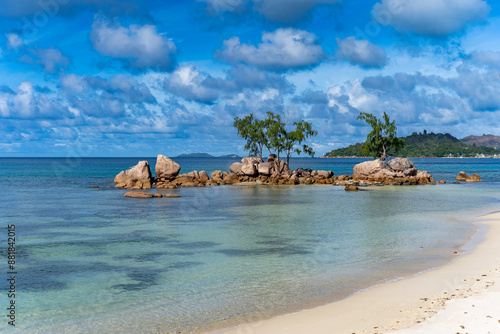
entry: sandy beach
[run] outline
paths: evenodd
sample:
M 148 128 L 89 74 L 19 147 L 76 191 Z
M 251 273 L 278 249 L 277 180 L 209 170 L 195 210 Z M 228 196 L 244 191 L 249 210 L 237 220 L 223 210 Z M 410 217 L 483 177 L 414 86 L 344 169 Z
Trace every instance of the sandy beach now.
M 450 263 L 439 268 L 427 271 L 415 276 L 367 289 L 344 300 L 316 308 L 241 325 L 237 327 L 215 332 L 227 334 L 240 334 L 244 333 L 267 334 L 285 333 L 290 334 L 313 333 L 317 334 L 370 333 L 500 333 L 500 213 L 493 213 L 478 218 L 478 231 L 467 246 L 474 248 L 459 256 Z

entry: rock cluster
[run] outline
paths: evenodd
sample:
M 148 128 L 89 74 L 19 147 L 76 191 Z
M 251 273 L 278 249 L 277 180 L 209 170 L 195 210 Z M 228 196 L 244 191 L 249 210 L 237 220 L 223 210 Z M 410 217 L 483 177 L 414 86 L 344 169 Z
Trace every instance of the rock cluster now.
M 142 161 L 128 170 L 122 172 L 115 177 L 116 187 L 131 189 L 149 189 L 154 185 L 158 188 L 171 189 L 182 187 L 195 187 L 214 186 L 224 184 L 233 184 L 245 182 L 254 182 L 260 184 L 292 185 L 301 184 L 343 184 L 351 178 L 346 175 L 334 177 L 332 171 L 305 169 L 301 168 L 291 171 L 287 163 L 274 155 L 270 155 L 265 162 L 261 158 L 251 157 L 244 157 L 241 161 L 232 164 L 227 173 L 220 170 L 213 171 L 210 176 L 204 171 L 194 171 L 180 175 L 181 166 L 174 161 L 163 155 L 158 155 L 155 168 L 156 178 L 154 180 L 149 169 L 148 161 Z
M 120 172 L 115 178 L 114 181 L 116 183 L 116 187 L 120 187 L 130 189 L 151 189 L 152 187 L 153 180 L 149 166 L 149 163 L 146 161 L 140 161 L 138 164 L 132 167 L 125 171 Z
M 379 183 L 397 185 L 412 184 L 410 185 L 423 184 L 436 184 L 436 182 L 428 172 L 424 171 L 419 171 L 414 167 L 414 163 L 406 158 L 395 158 L 389 161 L 384 161 L 377 159 L 372 161 L 368 161 L 355 165 L 353 169 L 353 180 L 363 181 L 367 183 Z
M 474 182 L 483 182 L 480 177 L 477 173 L 472 173 L 474 174 L 470 177 L 464 172 L 462 170 L 456 178 L 457 181 Z
M 216 170 L 209 176 L 206 171 L 194 171 L 180 175 L 181 166 L 166 156 L 158 155 L 155 167 L 156 179 L 152 177 L 147 161 L 141 161 L 135 166 L 126 171 L 120 172 L 115 178 L 116 187 L 131 189 L 150 189 L 153 185 L 157 188 L 172 189 L 180 187 L 199 187 L 237 184 L 245 182 L 249 183 L 279 185 L 295 185 L 299 184 L 312 185 L 337 185 L 344 186 L 347 191 L 354 191 L 361 187 L 371 185 L 382 185 L 386 184 L 397 185 L 436 184 L 436 182 L 427 171 L 418 171 L 410 160 L 401 158 L 396 158 L 389 161 L 374 160 L 361 163 L 354 166 L 353 171 L 353 177 L 346 175 L 335 176 L 332 171 L 301 168 L 292 171 L 286 162 L 271 154 L 265 162 L 261 158 L 251 157 L 245 157 L 239 162 L 235 162 L 229 167 L 229 171 Z M 462 176 L 466 182 L 480 182 L 480 177 L 476 173 L 470 178 L 462 171 L 457 179 Z

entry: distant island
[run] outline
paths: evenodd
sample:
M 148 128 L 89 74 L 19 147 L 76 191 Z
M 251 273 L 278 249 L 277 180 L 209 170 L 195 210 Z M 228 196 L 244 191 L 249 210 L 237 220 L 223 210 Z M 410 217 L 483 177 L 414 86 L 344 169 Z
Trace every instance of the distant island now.
M 423 133 L 414 132 L 411 136 L 403 137 L 405 141 L 404 147 L 396 152 L 390 152 L 392 156 L 409 157 L 482 157 L 500 155 L 500 137 L 491 135 L 475 136 L 469 136 L 460 140 L 448 133 L 428 133 L 424 129 Z M 359 157 L 366 156 L 362 151 L 363 143 L 357 143 L 347 147 L 333 150 L 325 154 L 324 157 Z
M 188 154 L 182 154 L 178 156 L 174 157 L 175 158 L 236 158 L 241 159 L 241 157 L 235 154 L 230 154 L 217 157 L 209 154 L 207 153 L 190 153 Z
M 463 142 L 470 145 L 476 144 L 476 146 L 479 146 L 492 147 L 497 150 L 500 150 L 500 136 L 495 136 L 491 134 L 484 134 L 481 136 L 468 136 L 459 140 Z

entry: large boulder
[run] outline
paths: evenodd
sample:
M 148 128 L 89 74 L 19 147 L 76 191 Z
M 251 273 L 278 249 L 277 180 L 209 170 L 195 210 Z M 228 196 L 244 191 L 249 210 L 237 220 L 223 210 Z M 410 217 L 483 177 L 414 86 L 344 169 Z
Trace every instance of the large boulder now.
M 157 160 L 155 168 L 156 178 L 161 179 L 172 180 L 176 178 L 179 173 L 181 166 L 174 161 L 169 158 L 161 154 L 157 156 Z
M 317 176 L 319 177 L 326 178 L 330 178 L 335 174 L 331 171 L 323 170 L 318 170 L 317 172 Z
M 434 181 L 429 173 L 425 171 L 418 171 L 414 166 L 413 162 L 406 158 L 395 158 L 387 162 L 379 160 L 380 159 L 365 162 L 355 165 L 353 169 L 353 179 L 362 180 L 366 180 L 370 182 L 383 182 L 386 184 L 424 184 L 433 183 Z
M 398 157 L 393 159 L 388 162 L 388 165 L 390 169 L 396 172 L 401 171 L 403 172 L 410 169 L 414 167 L 414 163 L 412 162 L 407 158 L 400 158 Z
M 153 180 L 148 161 L 140 161 L 138 164 L 132 167 L 125 171 L 120 172 L 115 178 L 114 181 L 116 183 L 116 187 L 131 189 L 151 189 L 151 184 Z
M 240 174 L 253 177 L 258 175 L 258 165 L 262 163 L 262 159 L 258 157 L 244 157 L 241 162 L 241 167 Z M 230 170 L 233 174 L 237 172 L 234 172 Z
M 212 181 L 219 183 L 222 181 L 223 181 L 223 172 L 221 170 L 217 170 L 211 173 L 211 177 Z
M 386 162 L 379 159 L 374 159 L 376 160 L 368 161 L 355 165 L 353 169 L 353 178 L 356 179 L 360 179 L 373 178 L 373 175 L 378 173 L 379 171 L 383 169 L 387 169 L 387 165 L 388 166 Z
M 255 164 L 243 164 L 241 168 L 241 173 L 247 176 L 255 176 L 258 174 L 257 165 Z
M 273 162 L 264 162 L 258 165 L 258 171 L 259 175 L 262 175 L 267 176 L 271 175 L 273 171 L 272 171 L 274 164 Z M 269 161 L 269 159 L 267 160 Z
M 243 164 L 240 162 L 236 162 L 230 165 L 229 170 L 231 173 L 237 173 L 241 172 Z

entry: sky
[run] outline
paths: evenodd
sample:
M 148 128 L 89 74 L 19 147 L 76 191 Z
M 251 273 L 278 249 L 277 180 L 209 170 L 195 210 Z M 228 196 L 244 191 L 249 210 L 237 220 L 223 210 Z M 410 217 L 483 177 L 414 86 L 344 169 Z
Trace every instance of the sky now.
M 356 118 L 361 111 L 380 116 L 385 112 L 396 121 L 399 137 L 416 132 L 447 132 L 459 138 L 469 135 L 500 134 L 500 2 L 491 0 L 192 0 L 179 1 L 167 0 L 0 0 L 0 157 L 40 156 L 53 157 L 175 156 L 183 153 L 204 152 L 215 155 L 244 154 L 244 142 L 233 127 L 233 119 L 252 113 L 260 119 L 269 111 L 283 114 L 290 124 L 301 119 L 311 122 L 318 135 L 308 140 L 317 155 L 364 140 L 370 128 Z

